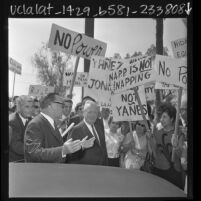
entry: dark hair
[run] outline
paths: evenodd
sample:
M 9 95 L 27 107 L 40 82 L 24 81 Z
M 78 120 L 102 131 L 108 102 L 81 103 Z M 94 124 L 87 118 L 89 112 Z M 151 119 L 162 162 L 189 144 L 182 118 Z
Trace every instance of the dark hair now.
M 81 108 L 82 104 L 81 102 L 80 102 L 76 104 L 75 108 L 75 112 L 77 112 L 80 106 Z
M 173 119 L 173 122 L 175 122 L 176 116 L 176 108 L 172 105 L 169 103 L 170 104 L 167 103 L 164 105 L 163 106 L 161 109 L 161 116 L 162 114 L 162 113 L 166 112 L 167 113 L 169 117 Z
M 110 125 L 113 121 L 113 117 L 111 115 L 108 120 L 108 125 Z M 120 122 L 114 122 L 117 123 L 120 128 Z
M 39 102 L 39 101 L 36 97 L 35 99 L 34 97 L 33 102 Z
M 149 129 L 151 128 L 151 124 L 149 120 L 146 120 L 148 125 Z M 133 127 L 134 129 L 135 130 L 136 130 L 136 126 L 139 121 L 136 121 L 136 122 Z M 146 127 L 145 126 L 145 128 L 146 128 Z
M 41 109 L 44 109 L 47 108 L 54 100 L 55 102 L 56 96 L 60 95 L 56 93 L 50 93 L 48 94 L 42 98 L 40 100 L 40 105 Z
M 152 113 L 152 109 L 150 105 L 150 104 L 147 103 L 147 109 L 148 115 L 150 120 L 153 120 L 154 119 L 154 115 Z

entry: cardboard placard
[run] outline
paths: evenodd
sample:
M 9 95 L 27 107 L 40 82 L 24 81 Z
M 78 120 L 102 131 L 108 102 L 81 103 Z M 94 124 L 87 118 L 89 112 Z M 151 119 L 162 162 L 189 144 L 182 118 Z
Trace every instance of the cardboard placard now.
M 116 94 L 112 94 L 111 99 L 112 108 L 114 121 L 134 121 L 143 120 L 143 119 L 138 101 L 137 100 L 134 90 L 129 90 Z M 143 109 L 146 119 L 148 119 L 147 103 L 146 101 L 145 94 L 145 90 L 143 85 L 137 87 L 139 96 L 142 104 Z
M 21 75 L 22 67 L 22 65 L 18 62 L 12 58 L 10 56 L 9 59 L 9 70 L 13 71 L 14 73 L 19 74 Z
M 174 84 L 181 87 L 186 88 L 187 86 L 187 63 L 186 59 L 176 59 L 169 57 L 160 55 L 156 55 L 155 60 L 155 66 L 154 66 L 156 74 L 155 77 L 156 77 L 156 81 L 161 82 L 169 83 L 170 84 Z
M 49 86 L 37 85 L 30 85 L 29 87 L 29 91 L 28 95 L 36 97 L 41 97 L 47 95 L 49 93 L 53 93 L 54 91 L 54 87 Z
M 74 86 L 82 87 L 87 86 L 88 77 L 88 73 L 86 72 L 77 72 L 75 80 Z M 73 76 L 73 72 L 72 71 L 68 71 L 64 74 L 63 81 L 63 85 L 66 86 L 70 87 L 72 83 Z
M 187 38 L 182 38 L 171 42 L 171 44 L 173 51 L 174 57 L 177 58 L 187 57 Z
M 106 51 L 107 44 L 98 40 L 92 38 L 85 35 L 65 28 L 57 25 L 56 24 L 52 24 L 51 32 L 49 40 L 48 47 L 54 50 L 64 52 L 73 55 L 85 58 L 86 59 L 90 59 L 92 55 L 104 56 Z
M 152 60 L 151 57 L 146 57 L 137 61 L 133 60 L 121 60 L 122 65 L 118 68 L 111 68 L 111 70 L 109 74 L 109 81 L 113 91 L 117 93 L 127 90 L 133 87 L 142 85 L 146 83 L 149 83 L 155 80 Z
M 103 104 L 109 105 L 110 104 L 111 90 L 110 86 L 107 80 L 107 79 L 109 72 L 109 66 L 108 64 L 106 65 L 110 60 L 109 58 L 94 56 L 92 56 L 91 59 L 87 85 L 84 89 L 85 93 L 85 96 L 90 96 L 94 98 L 100 105 Z

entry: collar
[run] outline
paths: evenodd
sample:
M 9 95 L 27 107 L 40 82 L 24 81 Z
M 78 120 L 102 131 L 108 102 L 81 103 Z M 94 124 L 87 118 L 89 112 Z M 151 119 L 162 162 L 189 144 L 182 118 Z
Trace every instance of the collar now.
M 27 120 L 29 119 L 22 117 L 22 115 L 18 113 L 20 118 L 21 118 L 21 119 L 23 123 L 23 125 L 25 125 Z
M 84 118 L 83 120 L 84 122 L 92 134 L 93 136 L 92 125 L 89 124 L 89 122 L 88 124 Z
M 42 112 L 40 112 L 41 114 L 42 115 L 46 118 L 53 128 L 55 129 L 54 124 L 54 120 L 48 115 Z

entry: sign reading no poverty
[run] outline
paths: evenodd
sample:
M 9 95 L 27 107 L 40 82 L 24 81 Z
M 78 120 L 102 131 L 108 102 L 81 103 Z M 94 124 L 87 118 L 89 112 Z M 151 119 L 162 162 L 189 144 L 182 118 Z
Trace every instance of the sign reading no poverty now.
M 54 50 L 55 50 L 67 53 L 73 55 L 82 57 L 86 59 L 90 59 L 92 55 L 103 56 L 105 55 L 107 44 L 98 40 L 96 40 L 83 34 L 75 32 L 57 25 L 56 24 L 52 24 L 51 32 L 49 40 L 48 47 Z

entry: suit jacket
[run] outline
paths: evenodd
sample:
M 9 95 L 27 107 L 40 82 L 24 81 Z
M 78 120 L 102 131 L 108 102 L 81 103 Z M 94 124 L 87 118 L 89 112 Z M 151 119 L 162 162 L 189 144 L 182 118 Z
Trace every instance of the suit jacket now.
M 75 125 L 79 124 L 82 120 L 82 118 L 78 115 L 74 115 L 76 116 L 71 117 L 68 123 L 68 127 L 71 123 L 75 123 Z
M 23 161 L 24 159 L 24 139 L 25 127 L 18 113 L 16 112 L 9 115 L 9 125 L 12 129 L 12 134 L 10 143 L 9 148 L 9 162 L 18 161 Z
M 30 122 L 26 129 L 25 134 L 24 144 L 25 146 L 25 161 L 28 162 L 64 162 L 66 158 L 62 158 L 62 153 L 63 141 L 61 136 L 58 130 L 56 131 L 51 125 L 48 121 L 43 115 L 39 114 Z
M 105 136 L 104 131 L 100 125 L 94 124 L 100 140 L 100 145 L 96 138 L 92 147 L 82 150 L 82 149 L 79 151 L 75 153 L 71 154 L 67 156 L 67 162 L 70 163 L 81 164 L 100 165 L 107 165 L 107 153 L 105 140 Z M 71 138 L 74 140 L 78 139 L 82 140 L 87 135 L 89 140 L 93 136 L 85 123 L 83 121 L 74 127 L 71 133 Z

